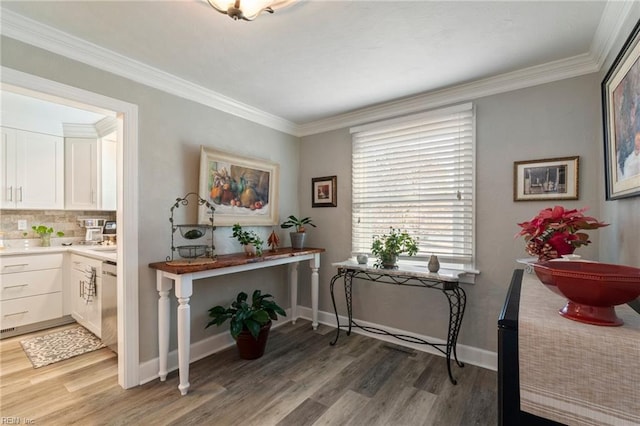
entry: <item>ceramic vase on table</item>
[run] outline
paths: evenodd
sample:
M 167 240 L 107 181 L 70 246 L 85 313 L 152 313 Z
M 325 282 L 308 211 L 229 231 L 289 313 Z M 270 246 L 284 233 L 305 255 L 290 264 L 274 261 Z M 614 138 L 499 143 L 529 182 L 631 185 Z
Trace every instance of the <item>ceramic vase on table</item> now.
M 434 273 L 438 272 L 440 268 L 440 264 L 438 259 L 436 255 L 431 255 L 428 264 L 428 270 L 433 273 Z

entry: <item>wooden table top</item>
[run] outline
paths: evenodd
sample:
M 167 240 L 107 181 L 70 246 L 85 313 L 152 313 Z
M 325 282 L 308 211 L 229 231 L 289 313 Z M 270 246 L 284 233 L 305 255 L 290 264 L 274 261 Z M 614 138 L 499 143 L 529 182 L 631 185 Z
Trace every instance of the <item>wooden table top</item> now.
M 293 249 L 289 247 L 275 249 L 275 251 L 265 250 L 261 256 L 248 256 L 245 252 L 228 254 L 218 255 L 215 262 L 210 263 L 198 264 L 172 265 L 165 261 L 161 262 L 156 262 L 149 264 L 150 268 L 179 275 L 203 271 L 266 261 L 325 252 L 324 248 L 313 248 Z

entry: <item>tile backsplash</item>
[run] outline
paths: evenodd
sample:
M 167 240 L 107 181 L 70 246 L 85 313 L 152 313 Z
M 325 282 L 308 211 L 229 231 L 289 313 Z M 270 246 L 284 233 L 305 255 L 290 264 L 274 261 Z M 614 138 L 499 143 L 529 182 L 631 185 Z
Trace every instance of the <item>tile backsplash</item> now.
M 110 220 L 116 220 L 116 212 L 112 211 L 76 211 L 54 210 L 9 210 L 5 209 L 0 211 L 0 231 L 4 233 L 4 240 L 31 238 L 38 238 L 31 227 L 34 225 L 43 225 L 54 228 L 54 232 L 63 231 L 65 238 L 84 238 L 85 234 L 85 229 L 80 227 L 77 223 L 78 219 L 91 218 Z M 27 220 L 27 227 L 26 231 L 18 231 L 18 220 Z M 27 231 L 27 236 L 22 235 Z

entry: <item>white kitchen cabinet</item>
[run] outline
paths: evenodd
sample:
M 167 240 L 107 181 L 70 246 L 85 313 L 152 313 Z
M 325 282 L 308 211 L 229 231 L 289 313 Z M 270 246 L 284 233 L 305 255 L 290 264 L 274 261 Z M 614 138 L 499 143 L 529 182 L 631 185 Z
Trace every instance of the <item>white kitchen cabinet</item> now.
M 116 210 L 116 141 L 108 138 L 65 138 L 65 208 L 75 210 Z
M 0 300 L 1 307 L 0 328 L 4 332 L 13 332 L 15 328 L 63 317 L 63 253 L 54 254 L 7 256 L 0 257 L 0 277 L 1 281 Z
M 70 291 L 72 292 L 72 317 L 78 322 L 97 336 L 101 338 L 101 320 L 102 312 L 101 308 L 102 296 L 102 261 L 75 254 L 71 254 L 71 271 L 70 275 L 71 281 Z
M 2 191 L 2 197 L 0 203 L 0 208 L 11 209 L 64 209 L 64 141 L 62 137 L 2 127 L 1 132 L 2 138 L 1 142 L 0 163 L 2 170 L 0 178 Z

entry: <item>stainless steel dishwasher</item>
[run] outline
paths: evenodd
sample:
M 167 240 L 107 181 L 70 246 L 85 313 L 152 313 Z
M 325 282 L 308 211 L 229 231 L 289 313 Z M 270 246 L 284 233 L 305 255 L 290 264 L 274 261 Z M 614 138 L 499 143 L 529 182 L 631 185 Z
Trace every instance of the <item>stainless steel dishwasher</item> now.
M 105 261 L 102 265 L 102 307 L 101 334 L 102 340 L 105 345 L 118 354 L 117 339 L 117 267 L 115 262 Z

